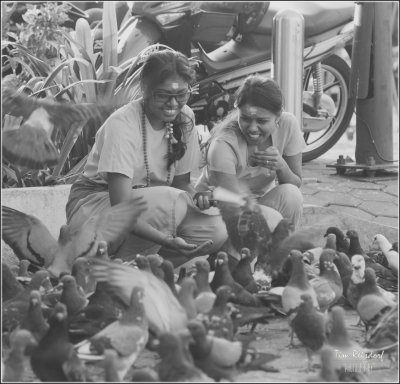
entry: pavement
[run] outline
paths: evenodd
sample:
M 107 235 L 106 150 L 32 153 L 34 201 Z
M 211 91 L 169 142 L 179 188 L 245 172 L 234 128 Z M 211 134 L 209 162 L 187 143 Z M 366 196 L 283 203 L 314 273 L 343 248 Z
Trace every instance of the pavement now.
M 383 233 L 391 242 L 398 241 L 399 234 L 398 232 L 399 226 L 398 161 L 396 168 L 388 168 L 377 171 L 374 176 L 368 176 L 364 174 L 362 169 L 347 169 L 344 174 L 338 174 L 337 169 L 326 166 L 335 164 L 340 154 L 355 161 L 356 135 L 355 119 L 353 119 L 347 131 L 333 148 L 315 160 L 303 164 L 303 183 L 301 189 L 304 197 L 303 226 L 313 226 L 317 228 L 329 226 L 339 226 L 342 230 L 349 229 L 355 229 L 359 231 L 361 244 L 367 247 L 375 233 Z M 393 123 L 393 159 L 398 160 L 399 156 L 399 135 L 398 116 L 394 116 Z M 318 236 L 322 233 L 318 230 Z

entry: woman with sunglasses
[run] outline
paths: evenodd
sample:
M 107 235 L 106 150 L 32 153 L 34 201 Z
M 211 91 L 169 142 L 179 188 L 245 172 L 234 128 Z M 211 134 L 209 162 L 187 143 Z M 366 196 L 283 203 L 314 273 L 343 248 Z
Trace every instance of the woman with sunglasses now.
M 141 196 L 147 203 L 147 209 L 140 217 L 131 234 L 119 243 L 111 245 L 110 253 L 124 260 L 132 259 L 137 254 L 159 253 L 168 258 L 177 266 L 197 255 L 203 255 L 218 249 L 227 237 L 226 229 L 220 217 L 204 214 L 194 203 L 195 190 L 191 183 L 190 174 L 200 166 L 201 155 L 193 112 L 186 104 L 190 96 L 190 85 L 195 75 L 186 56 L 176 51 L 165 50 L 150 53 L 142 66 L 140 81 L 142 98 L 132 101 L 112 114 L 96 134 L 95 143 L 90 153 L 82 176 L 72 187 L 66 209 L 68 223 L 72 226 L 82 224 L 89 218 L 110 206 L 132 198 Z
M 298 227 L 301 218 L 303 206 L 303 199 L 300 189 L 302 178 L 301 170 L 302 164 L 302 151 L 306 146 L 296 119 L 293 114 L 283 111 L 283 96 L 275 81 L 256 75 L 252 75 L 247 78 L 238 90 L 235 103 L 236 109 L 222 122 L 213 128 L 208 144 L 206 159 L 206 165 L 196 185 L 198 192 L 199 207 L 204 208 L 209 207 L 208 195 L 210 187 L 220 186 L 238 193 L 242 193 L 244 188 L 253 195 L 261 206 L 272 208 L 290 221 L 294 230 Z M 273 232 L 277 220 L 272 218 L 277 216 L 265 211 L 266 218 Z

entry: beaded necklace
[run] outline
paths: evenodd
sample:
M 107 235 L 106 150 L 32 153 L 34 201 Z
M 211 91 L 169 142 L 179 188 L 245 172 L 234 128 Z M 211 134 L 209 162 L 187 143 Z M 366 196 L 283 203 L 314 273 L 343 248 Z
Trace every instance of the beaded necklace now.
M 146 122 L 144 106 L 144 104 L 142 101 L 142 135 L 143 145 L 144 163 L 146 171 L 146 187 L 150 187 L 150 171 L 147 150 L 147 139 Z M 170 123 L 165 123 L 167 130 L 167 134 L 165 137 L 169 138 L 168 139 L 168 154 L 170 153 L 171 149 L 171 141 L 169 136 L 167 136 L 170 132 L 172 124 Z M 168 173 L 166 181 L 166 185 L 170 185 L 171 167 L 172 166 L 168 167 Z

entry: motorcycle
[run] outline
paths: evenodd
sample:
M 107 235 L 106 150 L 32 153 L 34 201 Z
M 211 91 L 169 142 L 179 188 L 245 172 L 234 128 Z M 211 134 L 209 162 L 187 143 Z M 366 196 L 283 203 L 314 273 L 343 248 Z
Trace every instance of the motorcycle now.
M 342 51 L 350 55 L 354 30 L 353 19 L 355 8 L 354 2 L 275 2 L 134 2 L 131 11 L 133 16 L 126 20 L 119 31 L 118 60 L 121 63 L 135 56 L 143 49 L 152 44 L 160 43 L 182 52 L 198 61 L 196 86 L 197 92 L 191 97 L 189 104 L 196 114 L 196 124 L 205 124 L 211 130 L 215 123 L 224 118 L 233 107 L 234 93 L 245 77 L 255 73 L 270 75 L 271 67 L 271 51 L 273 18 L 281 9 L 294 8 L 303 14 L 305 27 L 304 46 L 303 100 L 303 124 L 302 129 L 307 146 L 303 154 L 304 163 L 317 158 L 333 147 L 344 133 L 350 122 L 354 110 L 355 99 L 349 97 L 350 67 L 343 57 Z

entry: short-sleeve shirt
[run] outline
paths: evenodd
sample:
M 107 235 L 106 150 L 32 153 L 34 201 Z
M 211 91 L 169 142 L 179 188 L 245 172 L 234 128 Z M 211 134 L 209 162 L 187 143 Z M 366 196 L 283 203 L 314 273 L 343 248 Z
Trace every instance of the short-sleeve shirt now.
M 207 153 L 206 164 L 196 185 L 198 191 L 206 190 L 213 185 L 213 180 L 210 179 L 209 171 L 215 171 L 228 174 L 236 175 L 240 181 L 246 184 L 252 194 L 259 196 L 263 195 L 271 189 L 275 185 L 276 173 L 260 166 L 251 166 L 248 161 L 248 148 L 246 140 L 240 130 L 236 120 L 232 120 L 224 129 L 212 138 Z M 288 112 L 282 112 L 280 119 L 279 126 L 271 134 L 272 145 L 277 148 L 282 156 L 293 156 L 302 153 L 306 146 L 304 139 L 295 116 Z
M 127 176 L 132 179 L 132 186 L 146 185 L 147 172 L 144 159 L 142 113 L 141 100 L 135 100 L 120 108 L 111 115 L 97 132 L 94 146 L 89 154 L 83 175 L 101 184 L 108 184 L 107 173 L 119 173 Z M 168 141 L 165 130 L 154 130 L 149 121 L 145 116 L 146 134 L 146 148 L 151 185 L 152 186 L 165 184 L 168 174 L 167 163 Z M 193 124 L 188 124 L 189 129 L 185 130 L 182 140 L 186 143 L 186 150 L 184 156 L 173 164 L 170 171 L 170 184 L 175 175 L 181 175 L 199 169 L 201 161 L 201 154 L 197 132 L 194 121 L 194 113 L 186 104 L 182 110 L 185 119 L 191 119 Z

